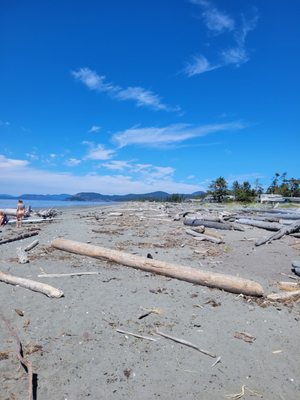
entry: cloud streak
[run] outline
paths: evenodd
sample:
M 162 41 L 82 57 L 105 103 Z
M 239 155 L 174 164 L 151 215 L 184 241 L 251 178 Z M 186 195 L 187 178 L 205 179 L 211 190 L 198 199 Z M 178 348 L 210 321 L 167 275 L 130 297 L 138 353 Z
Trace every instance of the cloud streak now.
M 85 67 L 71 72 L 71 73 L 74 78 L 84 84 L 88 89 L 99 92 L 106 93 L 112 98 L 121 101 L 134 101 L 138 107 L 146 107 L 154 110 L 171 111 L 175 112 L 180 111 L 180 106 L 172 107 L 163 103 L 161 97 L 149 90 L 147 90 L 139 86 L 131 86 L 124 88 L 106 81 L 105 75 L 100 75 L 96 72 L 86 67 Z
M 246 48 L 246 40 L 248 33 L 255 29 L 258 21 L 258 17 L 257 13 L 252 19 L 246 19 L 242 14 L 241 21 L 239 23 L 231 16 L 220 10 L 207 0 L 190 0 L 190 3 L 199 6 L 203 10 L 201 16 L 204 24 L 209 32 L 215 35 L 229 34 L 233 44 L 216 54 L 217 62 L 212 63 L 202 54 L 193 57 L 185 66 L 184 71 L 187 76 L 190 77 L 212 71 L 222 67 L 231 66 L 239 67 L 250 60 L 250 56 Z
M 95 144 L 91 142 L 85 141 L 82 143 L 88 145 L 89 149 L 85 157 L 83 158 L 86 160 L 106 160 L 111 159 L 114 155 L 115 154 L 115 150 L 111 149 L 107 149 L 101 144 Z
M 157 147 L 175 144 L 191 139 L 215 133 L 227 131 L 240 130 L 245 127 L 241 122 L 238 121 L 232 122 L 220 124 L 211 124 L 199 126 L 195 126 L 188 124 L 174 124 L 163 127 L 146 127 L 144 128 L 136 127 L 117 133 L 113 136 L 113 141 L 118 145 L 119 149 L 129 145 L 140 145 L 144 146 Z
M 134 178 L 127 173 L 115 175 L 107 174 L 106 175 L 94 174 L 77 175 L 64 172 L 53 172 L 32 168 L 26 160 L 9 159 L 0 154 L 0 168 L 5 168 L 5 174 L 1 179 L 2 191 L 8 194 L 14 195 L 18 195 L 22 193 L 36 193 L 47 194 L 67 193 L 74 194 L 80 192 L 97 192 L 105 194 L 147 193 L 158 190 L 166 191 L 170 193 L 191 193 L 201 189 L 198 185 L 194 185 L 177 182 L 172 179 L 172 169 L 169 167 L 158 167 L 152 166 L 153 172 L 146 180 L 144 174 L 139 178 Z M 18 191 L 16 194 L 16 187 Z

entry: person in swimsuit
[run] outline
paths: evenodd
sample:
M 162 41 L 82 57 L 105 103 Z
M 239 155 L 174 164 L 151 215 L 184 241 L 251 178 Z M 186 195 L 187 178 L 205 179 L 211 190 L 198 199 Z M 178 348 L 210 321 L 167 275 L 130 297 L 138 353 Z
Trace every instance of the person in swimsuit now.
M 22 200 L 19 200 L 17 205 L 16 216 L 16 226 L 17 228 L 22 226 L 22 221 L 25 215 L 25 206 Z

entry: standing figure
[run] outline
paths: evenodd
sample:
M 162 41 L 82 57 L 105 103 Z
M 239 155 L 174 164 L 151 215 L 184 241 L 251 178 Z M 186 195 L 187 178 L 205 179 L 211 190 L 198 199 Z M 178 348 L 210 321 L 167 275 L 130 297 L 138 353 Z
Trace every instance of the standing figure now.
M 21 227 L 23 218 L 24 218 L 25 212 L 25 206 L 22 200 L 19 200 L 17 205 L 16 216 L 16 228 Z

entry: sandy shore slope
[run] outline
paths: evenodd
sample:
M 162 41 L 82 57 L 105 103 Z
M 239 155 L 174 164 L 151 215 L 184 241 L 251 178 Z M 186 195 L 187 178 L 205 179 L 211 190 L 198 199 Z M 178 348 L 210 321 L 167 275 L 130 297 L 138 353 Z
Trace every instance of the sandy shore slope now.
M 271 400 L 299 400 L 300 387 L 299 336 L 300 302 L 281 304 L 234 294 L 144 272 L 110 262 L 68 253 L 51 248 L 51 240 L 61 237 L 132 253 L 195 268 L 235 275 L 260 282 L 266 293 L 277 292 L 276 281 L 293 281 L 280 273 L 291 274 L 291 261 L 300 258 L 300 239 L 289 236 L 260 247 L 254 247 L 255 239 L 267 234 L 264 230 L 247 226 L 244 231 L 213 231 L 224 236 L 224 244 L 199 242 L 186 233 L 182 220 L 174 221 L 174 216 L 179 212 L 197 206 L 147 203 L 128 203 L 105 207 L 87 207 L 64 209 L 54 222 L 25 225 L 19 230 L 12 226 L 1 227 L 1 239 L 38 229 L 38 236 L 0 245 L 0 271 L 46 283 L 63 290 L 64 298 L 52 299 L 39 293 L 0 282 L 0 310 L 17 332 L 23 345 L 26 358 L 32 362 L 33 372 L 37 375 L 36 400 L 82 400 L 161 399 L 210 400 L 225 399 L 242 391 L 242 386 L 246 384 L 244 399 L 256 397 Z M 27 399 L 27 376 L 16 357 L 16 341 L 0 319 L 0 400 Z M 216 360 L 193 349 L 156 335 L 156 330 L 190 342 L 221 357 L 220 362 L 212 366 Z M 29 264 L 19 264 L 16 253 L 17 247 L 24 247 L 36 239 L 40 244 L 29 252 Z M 37 277 L 43 273 L 99 272 L 95 275 L 53 278 Z M 118 329 L 157 339 L 152 341 L 118 333 Z M 109 214 L 117 211 L 123 214 L 119 216 Z M 16 310 L 23 310 L 23 317 L 18 314 Z

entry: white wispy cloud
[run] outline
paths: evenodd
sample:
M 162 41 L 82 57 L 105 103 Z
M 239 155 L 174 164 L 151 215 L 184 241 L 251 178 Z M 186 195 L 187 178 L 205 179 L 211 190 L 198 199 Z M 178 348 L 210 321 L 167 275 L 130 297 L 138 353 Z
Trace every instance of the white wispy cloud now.
M 178 143 L 182 142 L 189 139 L 223 131 L 230 131 L 243 129 L 245 127 L 243 123 L 238 121 L 227 123 L 202 125 L 200 126 L 195 126 L 188 124 L 175 124 L 163 127 L 148 127 L 142 128 L 136 127 L 119 132 L 112 136 L 114 141 L 120 148 L 130 145 L 140 145 L 156 147 Z
M 124 88 L 106 81 L 106 77 L 104 75 L 100 75 L 88 68 L 84 67 L 72 72 L 71 73 L 74 78 L 82 83 L 91 90 L 99 92 L 105 92 L 113 98 L 120 101 L 124 101 L 131 100 L 135 101 L 137 106 L 150 108 L 154 110 L 175 111 L 180 111 L 180 106 L 172 107 L 163 103 L 161 97 L 149 90 L 147 90 L 139 86 L 131 86 Z
M 82 143 L 88 145 L 89 149 L 84 159 L 89 160 L 107 160 L 113 157 L 115 153 L 115 150 L 111 149 L 107 149 L 101 144 L 95 144 L 91 142 L 85 141 Z
M 160 179 L 165 179 L 171 177 L 175 173 L 175 169 L 172 167 L 166 166 L 168 167 L 157 166 L 150 164 L 143 164 L 137 163 L 130 161 L 121 161 L 115 160 L 110 162 L 101 164 L 102 166 L 110 170 L 127 171 L 135 175 L 139 175 L 143 176 L 143 180 L 147 181 L 159 178 Z
M 93 125 L 88 131 L 88 133 L 96 133 L 100 131 L 101 129 L 101 127 L 96 125 Z
M 168 173 L 172 170 L 160 170 L 161 167 L 154 167 L 154 173 L 156 168 L 157 176 L 153 176 L 146 180 L 143 174 L 141 178 L 133 178 L 130 174 L 114 175 L 109 174 L 105 175 L 92 174 L 78 175 L 65 172 L 53 172 L 32 168 L 27 160 L 10 159 L 0 154 L 0 168 L 4 168 L 5 172 L 1 178 L 1 189 L 3 193 L 18 195 L 22 193 L 39 193 L 43 194 L 66 193 L 74 194 L 80 192 L 97 192 L 105 194 L 114 194 L 145 193 L 160 190 L 172 193 L 189 193 L 202 189 L 197 185 L 187 184 L 175 181 Z
M 79 165 L 81 162 L 81 160 L 79 159 L 73 158 L 69 158 L 69 159 L 65 161 L 65 163 L 66 165 L 71 167 Z
M 11 159 L 4 156 L 5 155 L 0 155 L 0 170 L 2 169 L 7 171 L 8 170 L 12 170 L 16 171 L 25 167 L 29 165 L 29 162 L 26 160 Z
M 217 69 L 221 67 L 223 65 L 212 65 L 205 56 L 201 55 L 197 56 L 193 56 L 192 60 L 186 64 L 186 66 L 184 70 L 186 74 L 190 77 Z
M 218 53 L 217 53 L 215 57 L 218 61 L 212 63 L 208 58 L 201 54 L 193 57 L 191 61 L 187 63 L 184 69 L 185 74 L 189 77 L 215 70 L 219 68 L 231 65 L 238 67 L 250 60 L 250 56 L 246 46 L 246 40 L 248 33 L 255 29 L 258 21 L 258 16 L 256 12 L 252 19 L 246 19 L 244 15 L 242 14 L 239 21 L 236 20 L 231 16 L 223 11 L 219 10 L 211 1 L 205 0 L 190 0 L 191 3 L 200 6 L 203 11 L 201 15 L 204 23 L 209 32 L 212 32 L 219 35 L 226 33 L 230 34 L 230 39 L 233 44 Z

